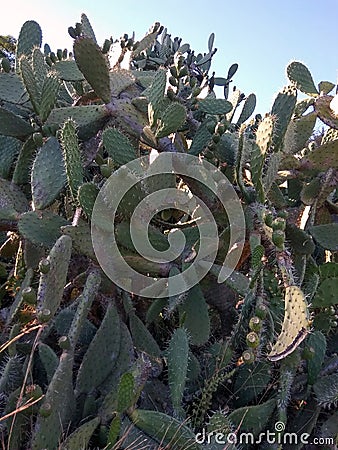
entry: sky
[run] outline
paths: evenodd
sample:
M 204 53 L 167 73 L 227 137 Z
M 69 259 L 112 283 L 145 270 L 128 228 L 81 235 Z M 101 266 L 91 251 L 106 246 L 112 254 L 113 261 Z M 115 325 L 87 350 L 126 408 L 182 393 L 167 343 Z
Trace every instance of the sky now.
M 125 33 L 131 35 L 134 30 L 136 40 L 140 40 L 156 20 L 167 28 L 172 37 L 182 37 L 182 43 L 187 42 L 196 53 L 208 51 L 208 40 L 210 33 L 215 32 L 215 46 L 218 50 L 213 59 L 211 70 L 216 72 L 216 76 L 226 76 L 229 66 L 234 63 L 239 63 L 239 69 L 233 79 L 233 84 L 245 94 L 255 93 L 257 97 L 256 113 L 264 114 L 270 110 L 275 95 L 287 82 L 285 71 L 287 64 L 293 60 L 302 61 L 310 70 L 316 84 L 323 80 L 337 83 L 338 67 L 338 0 L 213 0 L 169 0 L 163 1 L 143 0 L 57 0 L 53 2 L 46 0 L 12 0 L 8 3 L 12 14 L 7 13 L 1 24 L 1 34 L 10 34 L 17 38 L 23 23 L 27 20 L 36 20 L 41 26 L 43 33 L 43 43 L 48 43 L 53 51 L 62 48 L 72 49 L 72 41 L 67 32 L 68 27 L 80 21 L 80 16 L 82 12 L 88 16 L 96 35 L 99 45 L 112 36 L 115 40 Z

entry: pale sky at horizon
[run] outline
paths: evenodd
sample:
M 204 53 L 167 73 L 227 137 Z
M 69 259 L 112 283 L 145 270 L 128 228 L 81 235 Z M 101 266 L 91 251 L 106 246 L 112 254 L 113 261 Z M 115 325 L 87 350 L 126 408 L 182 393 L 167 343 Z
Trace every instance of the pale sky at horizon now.
M 52 3 L 40 0 L 11 0 L 10 9 L 15 14 L 7 14 L 7 20 L 2 21 L 1 34 L 10 34 L 17 38 L 22 24 L 27 20 L 36 20 L 42 28 L 44 40 L 55 51 L 59 48 L 71 50 L 72 40 L 68 34 L 67 29 L 78 21 L 82 12 L 86 13 L 93 27 L 100 45 L 108 37 L 118 38 L 124 33 L 131 35 L 134 30 L 137 39 L 141 39 L 153 23 L 158 21 L 166 27 L 171 35 L 182 37 L 184 42 L 188 42 L 196 52 L 206 52 L 208 39 L 211 32 L 216 33 L 215 46 L 218 50 L 213 59 L 212 70 L 216 71 L 216 76 L 225 76 L 230 65 L 235 62 L 239 64 L 239 69 L 234 78 L 234 84 L 247 95 L 253 91 L 259 100 L 255 112 L 263 114 L 269 111 L 275 94 L 286 84 L 285 67 L 293 59 L 301 61 L 310 69 L 316 84 L 323 80 L 337 83 L 338 67 L 338 0 L 292 0 L 277 1 L 263 0 L 254 2 L 246 0 L 240 2 L 216 0 L 212 3 L 207 1 L 183 2 L 175 0 L 164 2 L 128 0 L 124 2 L 113 0 L 98 0 L 94 2 L 87 0 L 77 0 L 70 2 L 62 0 Z

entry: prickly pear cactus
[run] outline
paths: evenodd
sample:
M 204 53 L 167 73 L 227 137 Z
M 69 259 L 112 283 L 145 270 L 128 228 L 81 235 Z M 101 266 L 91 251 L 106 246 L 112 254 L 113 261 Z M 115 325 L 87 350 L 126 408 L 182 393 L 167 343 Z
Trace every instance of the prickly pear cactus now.
M 286 67 L 287 83 L 276 95 L 270 112 L 256 113 L 256 96 L 231 86 L 239 66 L 234 62 L 223 75 L 211 72 L 215 35 L 209 35 L 204 53 L 198 53 L 156 21 L 142 39 L 124 34 L 119 40 L 107 39 L 100 43 L 87 16 L 82 13 L 80 21 L 67 29 L 73 41 L 73 49 L 41 49 L 42 29 L 33 19 L 23 23 L 13 57 L 0 60 L 0 428 L 3 445 L 9 449 L 115 449 L 146 448 L 195 449 L 282 448 L 289 432 L 337 438 L 335 407 L 338 401 L 337 320 L 338 258 L 337 219 L 338 143 L 337 96 L 330 95 L 336 85 L 327 80 L 317 83 L 304 63 L 293 61 Z M 278 443 L 218 443 L 219 433 L 226 439 L 250 432 L 255 440 L 269 431 L 277 431 Z M 324 133 L 317 132 L 318 120 L 326 125 Z M 224 95 L 217 97 L 215 87 L 222 87 Z

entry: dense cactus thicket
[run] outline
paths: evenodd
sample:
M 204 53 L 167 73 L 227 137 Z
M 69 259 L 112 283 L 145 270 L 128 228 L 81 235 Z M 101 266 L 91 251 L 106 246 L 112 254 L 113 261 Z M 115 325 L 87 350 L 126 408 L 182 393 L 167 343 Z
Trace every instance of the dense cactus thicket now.
M 36 21 L 25 21 L 18 37 L 14 62 L 3 57 L 0 68 L 0 337 L 0 430 L 3 449 L 180 449 L 300 449 L 320 438 L 323 449 L 335 448 L 338 437 L 338 346 L 337 323 L 338 274 L 338 109 L 334 83 L 322 80 L 317 86 L 305 64 L 293 60 L 286 68 L 288 83 L 276 96 L 270 113 L 255 115 L 256 95 L 243 93 L 232 83 L 239 65 L 233 63 L 223 77 L 210 71 L 215 50 L 213 33 L 208 40 L 206 53 L 198 54 L 156 22 L 139 42 L 131 35 L 98 43 L 88 18 L 83 14 L 80 22 L 67 30 L 74 40 L 73 51 L 41 49 L 42 32 Z M 175 278 L 191 268 L 198 249 L 206 245 L 200 235 L 198 207 L 184 212 L 173 204 L 153 214 L 147 232 L 156 250 L 165 251 L 177 229 L 186 238 L 183 254 L 165 262 L 140 255 L 131 236 L 130 223 L 137 205 L 164 189 L 200 197 L 215 219 L 218 236 L 215 258 L 199 282 L 178 292 Z M 104 233 L 112 226 L 108 216 L 98 214 L 97 203 L 107 180 L 115 174 L 123 185 L 127 177 L 133 185 L 119 206 L 112 229 L 120 253 L 131 268 L 154 280 L 167 279 L 157 296 L 133 290 L 133 279 L 113 282 L 102 269 L 92 237 L 93 223 Z M 224 276 L 224 259 L 232 249 L 231 233 L 235 228 L 217 195 L 226 176 L 243 210 L 244 239 L 235 243 L 243 251 L 230 276 Z M 154 162 L 129 171 L 128 164 L 136 159 L 156 161 L 163 154 L 170 154 L 178 165 L 182 157 L 195 157 L 190 174 L 203 174 L 208 166 L 214 189 L 190 175 L 167 172 L 151 175 Z M 269 431 L 276 433 L 272 442 L 261 436 Z M 224 90 L 224 96 L 217 98 L 214 91 Z M 300 438 L 290 442 L 290 433 Z M 100 245 L 109 247 L 109 238 Z M 221 432 L 222 442 L 214 438 Z

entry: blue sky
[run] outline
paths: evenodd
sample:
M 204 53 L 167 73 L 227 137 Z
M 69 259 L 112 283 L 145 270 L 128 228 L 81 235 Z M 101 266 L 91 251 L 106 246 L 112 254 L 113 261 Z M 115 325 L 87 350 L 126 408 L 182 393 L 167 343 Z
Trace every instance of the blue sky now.
M 148 0 L 98 0 L 94 1 L 84 0 L 57 0 L 53 2 L 38 0 L 14 0 L 10 2 L 12 14 L 7 14 L 1 25 L 1 34 L 11 34 L 17 37 L 23 21 L 32 19 L 38 21 L 42 28 L 45 41 L 54 49 L 67 47 L 71 51 L 72 39 L 68 36 L 67 28 L 79 21 L 82 11 L 88 15 L 100 44 L 108 37 L 118 38 L 125 33 L 131 34 L 135 30 L 137 40 L 141 38 L 156 20 L 164 25 L 172 36 L 179 36 L 197 52 L 206 52 L 208 39 L 211 32 L 216 33 L 215 46 L 218 50 L 213 60 L 212 70 L 219 76 L 225 76 L 230 65 L 235 62 L 239 64 L 239 69 L 234 78 L 234 83 L 245 95 L 254 92 L 259 100 L 255 111 L 263 114 L 269 111 L 275 94 L 286 84 L 285 68 L 290 60 L 300 60 L 308 66 L 316 83 L 326 80 L 336 83 L 338 74 L 338 0 L 269 0 L 243 1 L 174 0 L 158 1 Z

